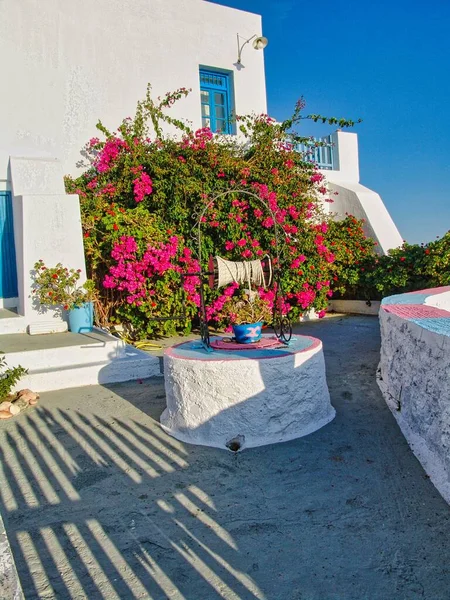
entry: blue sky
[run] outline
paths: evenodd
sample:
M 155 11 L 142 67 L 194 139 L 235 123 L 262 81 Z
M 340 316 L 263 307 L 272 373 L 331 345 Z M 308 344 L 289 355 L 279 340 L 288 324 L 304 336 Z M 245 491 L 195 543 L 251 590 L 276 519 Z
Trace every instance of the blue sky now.
M 410 243 L 430 241 L 450 230 L 450 0 L 437 0 L 427 3 L 423 0 L 323 0 L 319 3 L 307 0 L 213 0 L 217 3 L 262 14 L 264 34 L 270 39 L 265 52 L 265 60 L 269 113 L 279 120 L 289 116 L 297 98 L 302 94 L 307 102 L 306 113 L 313 113 L 364 120 L 353 129 L 359 136 L 361 183 L 380 194 L 402 235 Z M 324 135 L 332 130 L 304 124 L 304 135 Z

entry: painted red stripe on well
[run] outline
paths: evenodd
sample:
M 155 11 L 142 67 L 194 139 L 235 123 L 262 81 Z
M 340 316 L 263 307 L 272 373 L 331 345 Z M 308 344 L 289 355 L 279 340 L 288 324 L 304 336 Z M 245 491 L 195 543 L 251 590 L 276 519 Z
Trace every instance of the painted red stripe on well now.
M 422 290 L 418 290 L 411 292 L 407 293 L 410 294 L 424 294 L 428 293 L 428 295 L 432 296 L 438 294 L 448 292 L 450 292 L 450 286 L 443 286 L 441 287 L 431 288 Z
M 395 304 L 391 305 L 383 305 L 383 309 L 387 312 L 407 319 L 416 318 L 450 318 L 450 312 L 446 311 L 442 309 L 426 305 L 414 304 Z

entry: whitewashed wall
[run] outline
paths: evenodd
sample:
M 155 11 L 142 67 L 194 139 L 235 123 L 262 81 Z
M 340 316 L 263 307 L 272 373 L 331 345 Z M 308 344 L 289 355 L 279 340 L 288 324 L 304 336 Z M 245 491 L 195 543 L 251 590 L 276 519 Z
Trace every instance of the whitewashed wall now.
M 386 311 L 383 307 L 388 307 L 392 298 L 384 298 L 380 311 L 381 351 L 377 378 L 379 386 L 386 402 L 393 414 L 410 446 L 434 484 L 446 501 L 450 503 L 450 334 L 450 312 L 443 313 L 450 310 L 450 291 L 448 287 L 400 295 L 396 301 L 407 314 L 412 303 L 438 308 L 435 318 L 430 311 L 425 318 L 412 315 L 407 318 L 401 315 Z M 427 293 L 432 294 L 422 300 Z
M 389 249 L 401 246 L 403 240 L 381 197 L 374 191 L 360 184 L 358 141 L 357 134 L 348 132 L 338 131 L 332 134 L 334 169 L 322 171 L 327 181 L 333 204 L 326 204 L 326 210 L 335 214 L 337 219 L 341 219 L 350 214 L 365 221 L 364 229 L 366 234 L 374 239 L 378 244 L 377 249 L 380 254 L 386 254 Z
M 377 249 L 380 254 L 386 254 L 389 249 L 395 248 L 401 246 L 403 240 L 397 228 L 381 198 L 376 192 L 356 182 L 342 182 L 336 183 L 328 179 L 328 187 L 331 192 L 337 192 L 337 195 L 333 195 L 334 202 L 331 206 L 330 211 L 337 214 L 337 218 L 344 218 L 347 213 L 355 216 L 356 218 L 365 220 L 364 229 L 366 234 L 374 239 L 378 244 Z
M 236 33 L 246 38 L 261 33 L 261 16 L 198 0 L 9 0 L 1 0 L 0 5 L 1 34 L 0 39 L 0 59 L 3 87 L 0 97 L 0 180 L 8 179 L 7 170 L 9 156 L 47 156 L 61 159 L 65 173 L 75 174 L 82 146 L 96 133 L 95 124 L 99 118 L 108 128 L 115 129 L 124 117 L 133 115 L 137 101 L 144 97 L 147 83 L 151 83 L 156 97 L 179 87 L 193 88 L 190 96 L 171 109 L 174 116 L 191 120 L 195 128 L 201 127 L 199 81 L 199 65 L 228 69 L 234 73 L 235 106 L 239 114 L 267 112 L 264 70 L 264 52 L 254 50 L 250 44 L 245 47 L 242 58 L 244 68 L 236 69 L 237 52 Z

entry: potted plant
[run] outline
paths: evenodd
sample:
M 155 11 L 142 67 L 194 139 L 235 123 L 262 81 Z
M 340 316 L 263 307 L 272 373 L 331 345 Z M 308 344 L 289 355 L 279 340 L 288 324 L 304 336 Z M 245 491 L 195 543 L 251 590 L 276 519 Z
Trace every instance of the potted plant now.
M 257 292 L 247 290 L 244 294 L 234 295 L 228 298 L 224 304 L 222 311 L 222 317 L 227 317 L 232 328 L 235 338 L 238 343 L 252 343 L 260 340 L 262 331 L 262 327 L 264 323 L 270 323 L 272 320 L 272 310 L 268 301 L 261 298 Z
M 54 267 L 48 268 L 41 259 L 34 265 L 35 273 L 35 279 L 33 291 L 41 306 L 56 306 L 68 312 L 69 324 L 70 331 L 77 333 L 92 331 L 93 327 L 93 303 L 96 294 L 94 281 L 88 279 L 85 283 L 80 286 L 78 284 L 80 278 L 81 270 L 69 269 L 59 263 Z

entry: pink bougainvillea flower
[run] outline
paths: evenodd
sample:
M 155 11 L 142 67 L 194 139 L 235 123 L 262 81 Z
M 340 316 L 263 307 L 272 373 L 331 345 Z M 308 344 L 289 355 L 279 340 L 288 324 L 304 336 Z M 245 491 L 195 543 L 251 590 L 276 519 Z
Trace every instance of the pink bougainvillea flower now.
M 317 172 L 310 177 L 310 181 L 313 183 L 320 183 L 322 180 L 323 182 L 324 177 L 321 173 Z
M 143 172 L 133 181 L 134 191 L 134 195 L 136 203 L 142 202 L 146 196 L 152 193 L 153 189 L 153 183 L 147 173 Z
M 295 206 L 292 205 L 287 208 L 290 217 L 295 220 L 296 218 L 297 220 L 300 214 L 298 210 Z
M 122 139 L 115 137 L 111 137 L 104 143 L 103 147 L 96 158 L 94 164 L 99 173 L 104 173 L 109 170 L 113 163 L 119 155 L 122 149 L 128 149 L 128 144 Z
M 268 217 L 262 221 L 263 228 L 264 227 L 266 228 L 270 228 L 274 225 L 274 221 L 272 217 Z

